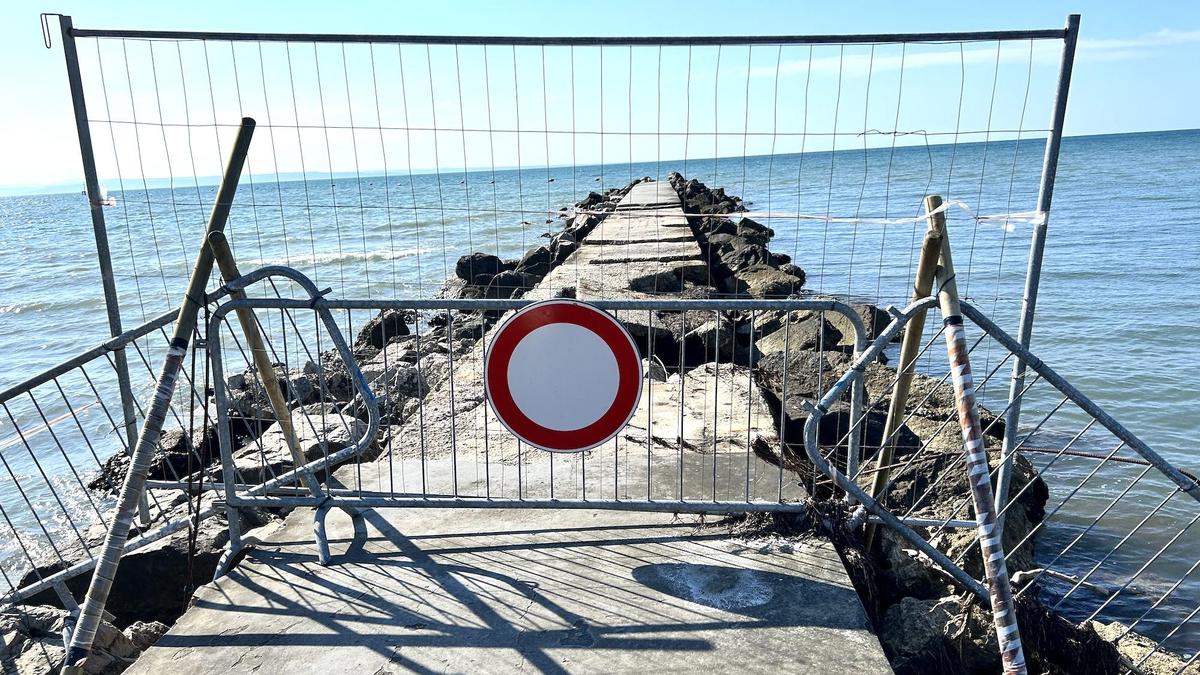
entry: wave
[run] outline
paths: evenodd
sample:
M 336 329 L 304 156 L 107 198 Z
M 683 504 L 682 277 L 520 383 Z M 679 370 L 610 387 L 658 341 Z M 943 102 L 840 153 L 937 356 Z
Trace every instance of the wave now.
M 0 315 L 10 314 L 17 315 L 25 313 L 58 310 L 70 310 L 95 307 L 103 307 L 104 303 L 101 298 L 81 297 L 47 300 L 43 300 L 5 304 L 0 304 Z
M 302 265 L 341 264 L 361 262 L 383 262 L 428 254 L 432 252 L 432 248 L 410 248 L 406 249 L 379 249 L 365 252 L 361 251 L 353 252 L 346 251 L 309 254 L 294 254 L 287 256 L 272 257 L 263 259 L 249 260 L 245 265 L 247 269 L 272 264 L 286 264 L 292 266 Z

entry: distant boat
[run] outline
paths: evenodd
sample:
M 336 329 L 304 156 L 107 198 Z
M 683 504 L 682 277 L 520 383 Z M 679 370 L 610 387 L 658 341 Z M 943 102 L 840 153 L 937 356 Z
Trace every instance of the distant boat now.
M 116 206 L 117 202 L 116 197 L 109 195 L 107 190 L 104 186 L 100 186 L 100 194 L 99 199 L 96 200 L 96 203 L 102 206 L 109 207 Z M 85 189 L 80 191 L 82 195 L 87 196 L 87 190 Z

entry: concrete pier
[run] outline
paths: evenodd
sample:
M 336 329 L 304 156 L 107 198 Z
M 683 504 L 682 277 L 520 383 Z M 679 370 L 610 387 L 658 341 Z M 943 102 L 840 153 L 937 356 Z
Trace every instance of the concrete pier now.
M 296 510 L 225 578 L 198 590 L 192 608 L 130 670 L 137 673 L 266 672 L 747 672 L 882 673 L 891 671 L 840 559 L 829 543 L 816 537 L 800 542 L 742 538 L 693 516 L 591 510 L 411 508 L 369 511 L 358 530 L 344 513 L 332 512 L 327 523 L 334 563 L 317 565 L 310 509 Z M 752 452 L 756 443 L 778 444 L 772 417 L 747 368 L 729 363 L 706 363 L 685 374 L 647 379 L 638 411 L 626 431 L 594 451 L 558 457 L 518 444 L 492 414 L 483 397 L 482 370 L 487 336 L 453 364 L 454 378 L 425 396 L 423 415 L 409 417 L 377 463 L 338 471 L 341 482 L 371 490 L 537 499 L 692 499 L 748 500 L 804 497 L 803 491 Z M 524 297 L 550 298 L 568 291 L 579 299 L 654 297 L 672 292 L 684 280 L 704 285 L 708 272 L 674 192 L 667 183 L 639 183 L 575 251 Z M 638 339 L 652 339 L 657 328 L 652 317 L 620 316 Z M 697 318 L 676 331 L 703 329 L 704 316 Z

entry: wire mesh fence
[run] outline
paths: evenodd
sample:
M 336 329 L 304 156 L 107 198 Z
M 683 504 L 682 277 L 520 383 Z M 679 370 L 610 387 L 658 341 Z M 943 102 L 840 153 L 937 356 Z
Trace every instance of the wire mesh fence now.
M 230 230 L 238 259 L 292 265 L 344 297 L 391 298 L 436 293 L 462 251 L 482 250 L 511 259 L 539 240 L 563 205 L 576 202 L 592 189 L 676 171 L 735 192 L 776 231 L 776 242 L 806 269 L 812 289 L 903 302 L 912 270 L 916 227 L 895 220 L 921 216 L 922 197 L 934 191 L 963 204 L 950 219 L 958 241 L 969 242 L 961 275 L 965 292 L 1015 324 L 1025 273 L 1024 259 L 1042 181 L 1042 158 L 1055 91 L 1063 31 L 1027 32 L 1019 38 L 930 40 L 900 36 L 868 43 L 830 40 L 811 45 L 802 38 L 623 44 L 457 41 L 445 39 L 155 35 L 132 37 L 116 32 L 77 31 L 84 94 L 99 176 L 117 203 L 106 211 L 125 314 L 158 311 L 184 276 L 215 189 L 211 186 L 239 118 L 252 115 L 261 124 Z
M 789 401 L 786 375 L 781 402 L 755 399 L 751 368 L 763 325 L 815 332 L 818 361 L 831 360 L 830 378 L 855 349 L 846 331 L 828 331 L 834 311 L 796 304 L 782 322 L 770 311 L 635 309 L 614 310 L 626 324 L 645 325 L 647 368 L 660 366 L 667 379 L 651 384 L 646 423 L 590 457 L 549 458 L 514 445 L 453 377 L 482 354 L 463 344 L 480 338 L 487 324 L 444 305 L 419 311 L 410 299 L 453 294 L 458 256 L 478 250 L 514 260 L 569 220 L 603 205 L 607 189 L 648 175 L 664 182 L 673 170 L 741 195 L 735 217 L 769 224 L 776 248 L 805 270 L 808 291 L 899 303 L 909 296 L 926 194 L 944 194 L 960 260 L 960 288 L 998 322 L 1015 328 L 1028 279 L 1025 253 L 1046 221 L 1054 168 L 1042 155 L 1061 136 L 1062 74 L 1072 30 L 954 34 L 753 38 L 536 39 L 174 33 L 75 30 L 63 23 L 80 87 L 74 99 L 101 191 L 89 195 L 116 282 L 108 307 L 128 323 L 145 324 L 125 349 L 136 394 L 142 394 L 167 347 L 156 315 L 173 307 L 190 269 L 239 118 L 255 117 L 260 123 L 227 232 L 243 270 L 276 263 L 300 270 L 338 297 L 366 300 L 333 306 L 341 333 L 354 337 L 382 306 L 405 313 L 410 335 L 386 336 L 362 367 L 381 402 L 382 433 L 365 439 L 360 401 L 337 399 L 349 367 L 330 351 L 330 334 L 310 309 L 284 304 L 258 314 L 309 458 L 319 464 L 351 446 L 384 460 L 357 467 L 347 488 L 393 500 L 417 495 L 488 499 L 725 503 L 775 508 L 828 487 L 816 471 L 792 481 L 801 442 L 794 424 L 773 424 L 780 449 L 768 451 L 761 420 Z M 117 414 L 112 358 L 104 353 L 4 399 L 11 429 L 0 420 L 0 451 L 27 450 L 46 489 L 4 493 L 16 544 L 9 573 L 42 560 L 20 543 L 41 541 L 55 553 L 60 533 L 87 542 L 92 511 L 100 522 L 107 503 L 84 485 L 110 454 L 129 445 L 118 420 L 141 416 L 136 405 Z M 217 482 L 247 505 L 270 498 L 246 491 L 294 470 L 271 428 L 240 329 L 224 321 L 222 382 L 238 409 L 215 411 L 202 357 L 168 419 L 177 428 L 178 460 L 158 466 L 155 481 Z M 231 473 L 213 471 L 217 442 L 207 423 L 221 413 L 232 419 Z M 723 321 L 739 330 L 741 348 L 696 365 L 708 348 L 702 327 L 719 337 Z M 842 470 L 856 473 L 858 442 L 853 434 L 829 447 Z M 679 409 L 675 433 L 654 434 L 655 406 Z M 742 389 L 750 402 L 718 419 L 722 395 Z M 693 338 L 660 343 L 647 338 L 673 323 Z M 826 433 L 835 437 L 857 420 L 852 406 Z M 264 295 L 284 302 L 306 294 L 270 285 Z M 451 390 L 446 401 L 426 400 L 440 379 Z M 10 477 L 29 486 L 29 467 L 6 466 Z M 271 500 L 304 499 L 279 485 Z M 810 394 L 826 388 L 822 365 Z M 684 203 L 692 213 L 712 205 Z
M 1031 365 L 1021 393 L 1025 412 L 1012 451 L 1013 478 L 1007 499 L 998 496 L 998 517 L 1002 520 L 1004 552 L 1017 599 L 1033 600 L 1076 623 L 1093 628 L 1128 657 L 1124 666 L 1133 672 L 1190 672 L 1196 658 L 1196 617 L 1200 594 L 1200 553 L 1194 545 L 1195 525 L 1200 515 L 1200 480 L 1165 461 L 992 323 L 977 308 L 965 308 L 972 321 L 968 343 L 982 408 L 981 418 L 993 483 L 1002 464 L 1001 445 L 1009 405 L 1005 386 L 1009 362 L 1021 356 Z M 912 523 L 916 534 L 949 557 L 948 562 L 979 580 L 982 564 L 975 533 L 976 521 L 962 461 L 962 439 L 949 369 L 945 366 L 942 322 L 929 318 L 918 363 L 918 374 L 898 431 L 889 439 L 882 438 L 883 421 L 896 373 L 876 363 L 865 364 L 862 375 L 867 392 L 862 467 L 846 479 L 869 491 L 874 473 L 887 470 L 891 476 L 879 496 L 880 507 Z M 883 555 L 895 569 L 922 565 L 910 542 L 894 531 L 883 534 Z M 890 465 L 882 468 L 874 455 L 890 439 L 897 451 Z M 831 455 L 830 445 L 846 438 L 849 432 L 813 443 L 809 450 Z

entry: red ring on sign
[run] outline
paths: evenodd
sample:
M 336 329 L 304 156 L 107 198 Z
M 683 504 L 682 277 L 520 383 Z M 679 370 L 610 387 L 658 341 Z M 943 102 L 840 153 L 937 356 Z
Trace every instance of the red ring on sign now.
M 502 424 L 517 437 L 539 448 L 553 452 L 577 452 L 595 447 L 611 439 L 627 424 L 634 414 L 641 395 L 642 381 L 641 358 L 631 336 L 617 320 L 607 313 L 581 302 L 560 299 L 536 303 L 520 310 L 502 324 L 492 342 L 485 364 L 485 389 L 489 402 Z M 534 330 L 555 323 L 571 323 L 590 331 L 602 340 L 612 352 L 618 368 L 617 391 L 609 408 L 597 420 L 582 428 L 570 430 L 556 430 L 539 425 L 520 410 L 509 388 L 508 369 L 511 358 L 518 344 Z

